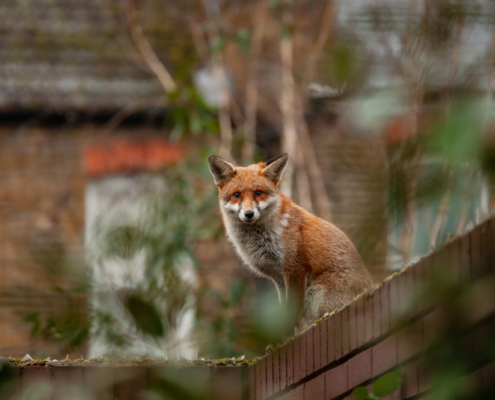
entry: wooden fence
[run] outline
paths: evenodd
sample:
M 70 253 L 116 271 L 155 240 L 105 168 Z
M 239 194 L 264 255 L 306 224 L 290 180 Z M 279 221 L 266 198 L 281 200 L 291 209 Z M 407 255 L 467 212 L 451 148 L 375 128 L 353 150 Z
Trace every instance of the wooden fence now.
M 124 367 L 107 366 L 103 367 L 88 366 L 50 367 L 29 366 L 15 369 L 15 393 L 10 397 L 16 399 L 34 381 L 50 382 L 54 390 L 46 397 L 54 400 L 75 398 L 73 394 L 84 392 L 85 388 L 98 389 L 98 399 L 146 399 L 146 389 L 152 386 L 153 380 L 171 373 L 199 388 L 198 396 L 206 399 L 229 400 L 263 400 L 267 399 L 296 400 L 344 399 L 352 398 L 352 390 L 359 386 L 370 387 L 375 380 L 391 371 L 398 369 L 403 373 L 403 385 L 387 399 L 416 399 L 427 395 L 431 384 L 425 359 L 426 350 L 445 323 L 445 306 L 435 294 L 421 293 L 419 289 L 435 279 L 443 284 L 450 283 L 452 287 L 469 288 L 481 284 L 495 272 L 495 218 L 492 218 L 396 275 L 387 280 L 373 291 L 360 297 L 343 309 L 320 321 L 314 326 L 263 357 L 254 364 L 247 367 L 231 366 L 201 367 L 189 367 L 174 370 L 158 365 Z M 495 298 L 469 303 L 471 307 L 465 322 L 466 351 L 482 351 L 489 347 L 490 333 L 494 331 L 495 311 Z M 480 353 L 478 366 L 466 377 L 473 382 L 476 390 L 482 390 L 495 382 L 495 367 Z

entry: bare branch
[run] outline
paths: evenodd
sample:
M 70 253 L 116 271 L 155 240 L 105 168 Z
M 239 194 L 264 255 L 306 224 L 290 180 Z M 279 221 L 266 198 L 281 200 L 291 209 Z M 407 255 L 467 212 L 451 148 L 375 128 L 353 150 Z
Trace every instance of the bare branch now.
M 258 0 L 253 22 L 255 27 L 252 38 L 251 57 L 248 69 L 248 76 L 246 92 L 245 109 L 246 121 L 243 132 L 244 138 L 244 142 L 242 150 L 242 158 L 245 163 L 251 162 L 253 158 L 256 129 L 256 121 L 258 97 L 257 75 L 259 59 L 261 51 L 266 12 L 265 0 Z
M 291 197 L 293 189 L 292 186 L 294 171 L 294 167 L 298 165 L 297 143 L 296 116 L 299 114 L 295 112 L 295 99 L 296 89 L 292 70 L 293 66 L 293 56 L 292 41 L 290 36 L 283 36 L 280 43 L 280 48 L 282 75 L 280 102 L 280 106 L 282 113 L 283 126 L 282 133 L 282 151 L 290 154 L 292 158 L 293 162 L 288 165 L 281 183 L 281 190 L 286 196 Z
M 321 28 L 316 40 L 310 50 L 305 70 L 303 82 L 303 90 L 306 90 L 306 86 L 310 83 L 313 78 L 316 63 L 325 45 L 328 40 L 334 26 L 338 7 L 338 0 L 329 0 L 325 9 L 321 24 Z
M 166 93 L 174 92 L 177 88 L 175 83 L 170 73 L 156 55 L 150 44 L 144 35 L 142 28 L 138 21 L 136 14 L 134 2 L 133 0 L 127 0 L 125 9 L 128 22 L 130 26 L 132 36 L 136 46 L 147 64 L 156 76 L 162 85 Z

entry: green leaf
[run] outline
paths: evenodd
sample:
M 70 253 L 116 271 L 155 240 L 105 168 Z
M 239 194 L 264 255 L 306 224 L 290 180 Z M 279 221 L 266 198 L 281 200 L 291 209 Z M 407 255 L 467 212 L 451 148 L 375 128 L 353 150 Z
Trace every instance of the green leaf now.
M 235 281 L 231 284 L 231 300 L 233 304 L 237 304 L 241 300 L 246 288 L 245 284 L 243 282 Z
M 365 387 L 356 387 L 352 392 L 352 393 L 355 397 L 355 400 L 363 400 L 368 398 L 368 393 L 369 395 L 368 389 Z
M 202 122 L 201 117 L 196 114 L 194 114 L 190 116 L 189 127 L 190 131 L 194 134 L 199 134 L 202 130 Z
M 163 322 L 154 304 L 150 303 L 135 295 L 131 295 L 126 298 L 125 305 L 132 316 L 138 329 L 142 331 L 143 333 L 148 334 L 154 337 L 163 337 L 165 333 L 165 330 Z
M 235 40 L 240 49 L 247 54 L 250 50 L 251 45 L 250 40 L 250 32 L 245 29 L 241 29 L 236 33 Z
M 223 50 L 225 44 L 224 39 L 220 36 L 215 36 L 217 37 L 213 38 L 210 44 L 210 48 L 212 52 L 213 53 L 217 53 Z
M 377 398 L 381 398 L 386 397 L 393 394 L 400 386 L 402 381 L 402 375 L 400 371 L 396 370 L 385 375 L 380 378 L 374 383 L 373 388 L 373 393 Z

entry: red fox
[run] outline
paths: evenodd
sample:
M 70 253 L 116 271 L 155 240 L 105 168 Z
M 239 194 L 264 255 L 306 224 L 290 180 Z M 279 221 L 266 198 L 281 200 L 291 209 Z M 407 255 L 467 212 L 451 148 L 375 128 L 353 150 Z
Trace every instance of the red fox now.
M 280 193 L 277 187 L 289 158 L 287 153 L 273 159 L 245 167 L 237 167 L 217 156 L 209 156 L 209 168 L 219 189 L 219 202 L 223 220 L 228 237 L 245 264 L 257 274 L 273 280 L 280 298 L 279 285 L 285 284 L 286 300 L 294 303 L 296 313 L 306 320 L 314 321 L 326 313 L 342 307 L 373 285 L 373 281 L 358 252 L 348 237 L 334 225 L 313 215 Z

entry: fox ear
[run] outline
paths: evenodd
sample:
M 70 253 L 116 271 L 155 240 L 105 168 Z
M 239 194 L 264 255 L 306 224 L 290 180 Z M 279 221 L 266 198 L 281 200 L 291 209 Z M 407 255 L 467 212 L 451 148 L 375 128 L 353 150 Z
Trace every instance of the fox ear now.
M 233 165 L 225 160 L 218 156 L 213 155 L 208 158 L 209 163 L 209 167 L 210 171 L 213 176 L 215 183 L 220 187 L 224 186 L 225 184 L 229 182 L 232 177 L 237 173 Z
M 281 178 L 283 172 L 287 165 L 290 156 L 286 153 L 278 157 L 269 160 L 265 162 L 266 166 L 262 171 L 262 173 L 266 178 L 270 180 L 276 185 L 277 185 Z

